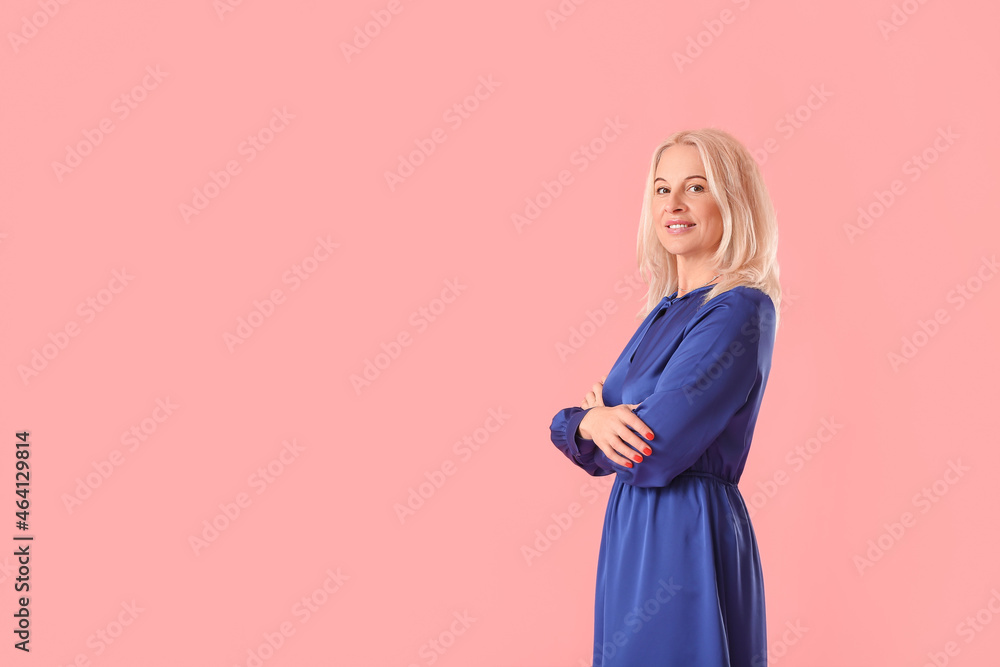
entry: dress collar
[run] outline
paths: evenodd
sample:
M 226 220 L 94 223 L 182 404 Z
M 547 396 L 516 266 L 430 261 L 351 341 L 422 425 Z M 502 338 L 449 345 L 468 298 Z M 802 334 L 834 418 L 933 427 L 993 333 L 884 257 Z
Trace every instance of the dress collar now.
M 683 299 L 692 294 L 698 291 L 713 286 L 709 284 L 694 289 L 689 291 L 684 295 L 680 297 L 675 296 L 679 290 L 675 290 L 675 292 L 668 296 L 663 297 L 663 301 L 664 300 L 672 301 L 678 299 Z

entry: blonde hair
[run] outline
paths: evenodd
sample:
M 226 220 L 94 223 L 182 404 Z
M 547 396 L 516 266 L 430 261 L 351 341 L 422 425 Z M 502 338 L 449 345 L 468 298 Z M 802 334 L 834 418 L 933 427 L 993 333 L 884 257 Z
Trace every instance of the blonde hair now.
M 712 260 L 716 272 L 723 275 L 704 297 L 703 304 L 726 291 L 741 285 L 758 289 L 769 295 L 774 305 L 776 330 L 780 311 L 781 291 L 777 258 L 778 230 L 773 205 L 757 164 L 747 149 L 730 134 L 715 128 L 675 132 L 654 149 L 644 192 L 637 244 L 637 251 L 640 275 L 649 286 L 646 305 L 637 316 L 644 317 L 666 296 L 678 289 L 677 263 L 674 255 L 668 252 L 659 241 L 654 224 L 652 207 L 655 173 L 663 151 L 676 144 L 696 146 L 705 168 L 710 192 L 719 208 L 723 224 L 722 238 Z

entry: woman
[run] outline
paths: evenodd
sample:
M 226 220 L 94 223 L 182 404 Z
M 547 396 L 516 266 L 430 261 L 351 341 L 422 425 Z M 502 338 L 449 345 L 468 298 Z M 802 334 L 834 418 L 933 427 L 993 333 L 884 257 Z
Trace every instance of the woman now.
M 649 285 L 645 318 L 601 383 L 597 382 L 579 407 L 560 409 L 551 422 L 551 441 L 573 462 L 593 476 L 616 474 L 607 506 L 599 556 L 596 585 L 594 667 L 744 667 L 766 666 L 765 604 L 762 573 L 754 530 L 737 485 L 745 464 L 769 372 L 780 303 L 776 221 L 769 195 L 754 160 L 744 146 L 724 131 L 705 129 L 674 133 L 654 150 L 646 185 L 638 239 L 639 268 Z

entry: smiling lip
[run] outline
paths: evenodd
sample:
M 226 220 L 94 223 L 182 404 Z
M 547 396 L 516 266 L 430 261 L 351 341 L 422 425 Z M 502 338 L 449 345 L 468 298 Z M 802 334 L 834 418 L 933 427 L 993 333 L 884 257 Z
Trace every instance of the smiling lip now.
M 691 223 L 688 221 L 677 219 L 673 220 L 669 220 L 666 224 L 667 229 L 671 231 L 678 231 L 681 229 L 686 229 L 695 226 L 695 223 Z M 677 230 L 670 230 L 670 226 L 675 224 L 683 224 L 688 226 Z

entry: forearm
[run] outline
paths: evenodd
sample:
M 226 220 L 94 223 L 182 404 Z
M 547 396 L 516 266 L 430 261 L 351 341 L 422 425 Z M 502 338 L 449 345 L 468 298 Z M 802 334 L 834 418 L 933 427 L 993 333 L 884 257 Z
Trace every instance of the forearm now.
M 580 424 L 589 409 L 577 407 L 562 409 L 555 415 L 550 426 L 551 439 L 558 449 L 579 467 L 593 476 L 601 476 L 610 474 L 615 471 L 605 457 L 597 458 L 597 454 L 601 452 L 594 442 L 585 435 L 580 429 Z M 603 460 L 603 465 L 599 462 Z

